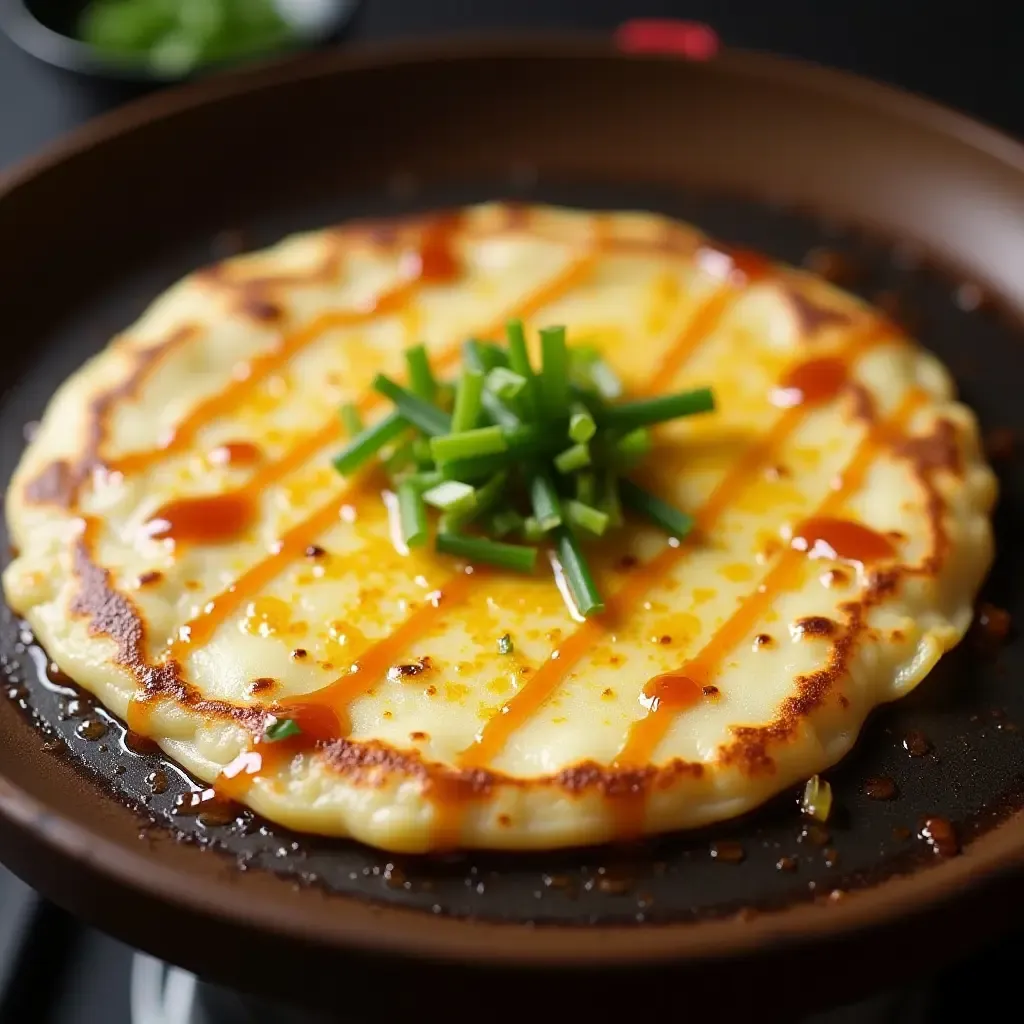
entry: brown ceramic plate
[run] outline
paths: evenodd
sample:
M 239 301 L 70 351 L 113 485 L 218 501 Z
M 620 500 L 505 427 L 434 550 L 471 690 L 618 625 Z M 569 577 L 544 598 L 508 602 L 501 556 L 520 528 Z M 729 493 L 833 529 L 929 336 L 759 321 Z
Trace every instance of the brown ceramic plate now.
M 1017 378 L 1024 297 L 1024 149 L 994 132 L 932 104 L 849 76 L 762 56 L 729 52 L 707 62 L 623 54 L 601 39 L 536 38 L 407 46 L 357 54 L 336 53 L 165 93 L 90 126 L 7 180 L 0 194 L 0 245 L 9 255 L 0 284 L 9 354 L 0 372 L 6 396 L 0 414 L 3 472 L 11 472 L 24 431 L 59 382 L 175 279 L 207 259 L 224 229 L 242 229 L 247 245 L 261 245 L 297 228 L 501 196 L 594 206 L 641 206 L 690 219 L 720 238 L 796 262 L 821 245 L 843 255 L 852 287 L 893 306 L 953 369 L 986 428 L 1024 428 Z M 631 850 L 400 861 L 353 844 L 295 837 L 244 816 L 234 821 L 172 817 L 171 804 L 188 782 L 168 768 L 167 790 L 155 795 L 146 781 L 160 758 L 127 742 L 117 722 L 84 729 L 68 709 L 74 690 L 37 672 L 42 655 L 9 622 L 2 644 L 13 699 L 0 702 L 0 857 L 53 899 L 138 946 L 221 981 L 337 1008 L 340 964 L 349 972 L 344 1001 L 394 1015 L 443 1004 L 447 1016 L 507 1015 L 536 1012 L 550 983 L 568 987 L 578 1011 L 600 1020 L 667 978 L 691 999 L 714 999 L 722 1012 L 768 994 L 775 1009 L 841 1000 L 935 964 L 1008 924 L 1024 905 L 1024 822 L 1017 799 L 1024 763 L 1023 648 L 1011 640 L 995 658 L 965 643 L 910 699 L 874 717 L 856 751 L 831 776 L 840 812 L 825 843 L 803 836 L 791 798 L 710 835 L 671 838 Z M 1011 528 L 1024 497 L 1024 469 L 1003 459 L 998 561 L 988 598 L 1022 615 L 1022 545 Z M 941 859 L 915 834 L 926 816 L 951 820 L 963 843 L 962 855 Z M 882 775 L 895 781 L 896 799 L 872 800 L 864 783 Z M 742 864 L 709 857 L 711 841 L 740 844 Z

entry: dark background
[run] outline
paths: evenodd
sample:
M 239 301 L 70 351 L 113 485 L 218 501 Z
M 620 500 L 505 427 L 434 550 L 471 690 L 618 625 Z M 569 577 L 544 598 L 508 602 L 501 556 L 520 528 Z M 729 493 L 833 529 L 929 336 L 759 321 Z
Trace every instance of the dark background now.
M 608 30 L 630 17 L 670 16 L 704 21 L 716 28 L 727 45 L 785 53 L 857 71 L 932 96 L 1019 135 L 1024 135 L 1024 66 L 1019 25 L 1024 23 L 1016 0 L 974 0 L 970 4 L 916 0 L 667 0 L 655 3 L 624 0 L 364 0 L 345 41 L 356 42 L 468 29 L 567 27 Z M 84 120 L 117 104 L 124 96 L 91 86 L 36 62 L 0 36 L 0 168 L 4 168 Z
M 342 44 L 471 29 L 570 27 L 609 31 L 627 18 L 668 16 L 704 21 L 716 29 L 726 45 L 778 52 L 852 70 L 931 96 L 1019 136 L 1024 136 L 1024 64 L 1018 22 L 1024 23 L 1013 1 L 976 0 L 968 5 L 907 0 L 672 0 L 641 3 L 617 0 L 365 0 Z M 0 868 L 0 1021 L 27 1024 L 87 1024 L 91 1021 L 121 1022 L 127 1019 L 129 955 L 118 943 L 76 926 L 63 913 L 39 903 Z M 49 68 L 19 51 L 6 37 L 0 36 L 0 172 L 78 124 L 129 99 L 129 94 Z M 1002 990 L 1020 964 L 1020 944 L 1007 943 L 988 950 L 919 991 L 928 1009 L 915 1019 L 946 1023 L 985 1009 L 984 993 Z M 909 1021 L 910 1005 L 895 1009 L 867 1008 L 861 1019 Z

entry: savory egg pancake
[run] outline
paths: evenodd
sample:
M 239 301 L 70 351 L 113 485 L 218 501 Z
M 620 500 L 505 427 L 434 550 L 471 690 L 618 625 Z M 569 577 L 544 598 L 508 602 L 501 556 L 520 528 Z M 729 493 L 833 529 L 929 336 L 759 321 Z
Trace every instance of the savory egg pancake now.
M 597 214 L 489 204 L 454 213 L 320 231 L 194 273 L 169 291 L 56 393 L 7 491 L 7 516 L 17 554 L 3 576 L 6 596 L 60 668 L 207 785 L 195 800 L 229 797 L 286 826 L 408 852 L 450 847 L 551 848 L 699 826 L 736 816 L 840 760 L 871 709 L 908 693 L 964 634 L 993 549 L 989 519 L 996 484 L 980 453 L 976 425 L 942 366 L 876 311 L 813 276 L 714 243 L 692 228 L 644 213 Z M 454 366 L 466 337 L 499 338 L 509 317 L 523 318 L 532 345 L 541 326 L 566 324 L 569 342 L 597 346 L 633 398 L 710 385 L 717 411 L 656 427 L 654 449 L 638 470 L 645 487 L 696 517 L 696 529 L 680 543 L 637 519 L 585 546 L 607 610 L 583 621 L 566 599 L 556 558 L 522 576 L 397 542 L 393 499 L 372 471 L 342 479 L 331 460 L 345 441 L 337 409 L 354 401 L 370 424 L 388 410 L 369 385 L 378 371 L 404 381 L 404 349 L 424 341 L 439 377 Z M 297 723 L 271 742 L 268 724 Z

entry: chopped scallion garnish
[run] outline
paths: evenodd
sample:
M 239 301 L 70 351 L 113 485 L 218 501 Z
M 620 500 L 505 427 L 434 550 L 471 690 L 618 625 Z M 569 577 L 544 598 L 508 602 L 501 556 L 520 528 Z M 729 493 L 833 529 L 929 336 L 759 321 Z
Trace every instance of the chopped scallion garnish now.
M 291 719 L 275 719 L 265 726 L 263 737 L 265 742 L 276 742 L 301 734 L 301 729 L 297 723 Z
M 397 494 L 400 527 L 403 541 L 409 548 L 422 546 L 428 540 L 428 529 L 426 509 L 422 491 L 409 479 L 399 484 Z
M 438 533 L 436 540 L 438 551 L 502 568 L 523 572 L 531 572 L 535 567 L 537 555 L 537 548 L 512 544 L 481 538 L 449 533 Z
M 621 382 L 596 348 L 567 346 L 565 327 L 546 327 L 539 332 L 540 368 L 531 363 L 524 324 L 516 319 L 507 325 L 507 345 L 470 338 L 462 347 L 462 370 L 454 379 L 438 380 L 433 374 L 426 346 L 417 344 L 406 351 L 407 385 L 378 373 L 372 387 L 394 407 L 384 418 L 366 428 L 354 403 L 344 406 L 340 416 L 350 440 L 334 460 L 338 471 L 348 476 L 374 458 L 388 471 L 396 496 L 395 545 L 423 547 L 431 535 L 429 508 L 439 511 L 434 543 L 435 550 L 506 570 L 533 572 L 541 545 L 551 551 L 561 589 L 582 616 L 597 614 L 605 607 L 585 557 L 583 542 L 592 543 L 623 523 L 622 506 L 642 515 L 677 539 L 693 529 L 692 518 L 623 476 L 652 452 L 652 427 L 665 421 L 715 408 L 708 388 L 623 403 Z
M 409 375 L 410 389 L 417 396 L 429 402 L 433 402 L 436 396 L 437 384 L 431 369 L 426 348 L 422 343 L 407 349 L 405 355 Z

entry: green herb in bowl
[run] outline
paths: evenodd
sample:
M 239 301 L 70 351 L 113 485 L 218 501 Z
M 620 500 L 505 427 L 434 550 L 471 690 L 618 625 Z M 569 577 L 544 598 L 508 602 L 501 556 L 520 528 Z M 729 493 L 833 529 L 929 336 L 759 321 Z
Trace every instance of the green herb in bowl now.
M 83 13 L 79 28 L 81 38 L 111 59 L 147 65 L 160 74 L 184 74 L 206 65 L 233 61 L 270 53 L 287 47 L 295 41 L 293 29 L 280 13 L 274 0 L 92 0 Z

